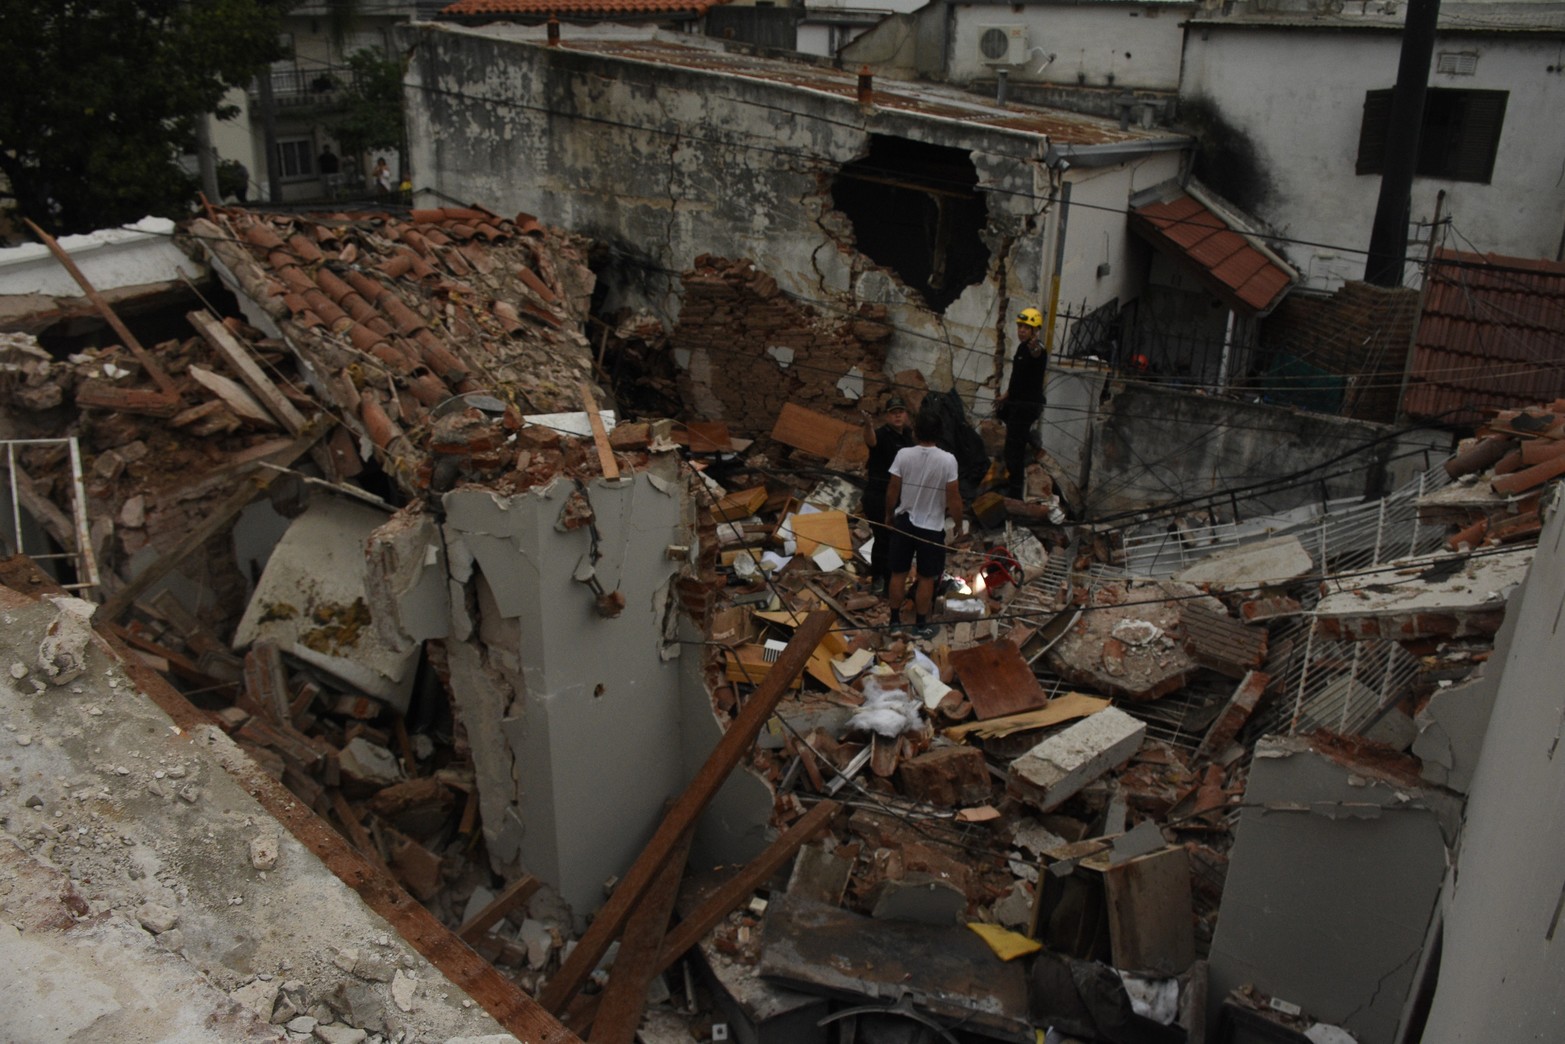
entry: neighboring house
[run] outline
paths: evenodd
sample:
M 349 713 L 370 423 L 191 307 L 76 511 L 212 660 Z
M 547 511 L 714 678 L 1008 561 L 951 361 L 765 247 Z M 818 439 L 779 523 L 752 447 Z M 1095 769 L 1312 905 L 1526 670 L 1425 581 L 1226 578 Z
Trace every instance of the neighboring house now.
M 1087 311 L 1140 294 L 1145 266 L 1128 260 L 1141 247 L 1125 233 L 1131 198 L 1180 175 L 1189 142 L 1181 136 L 1053 110 L 995 105 L 952 88 L 881 80 L 863 83 L 852 72 L 728 52 L 703 38 L 604 27 L 566 31 L 553 47 L 538 29 L 473 29 L 428 23 L 403 29 L 412 60 L 405 85 L 418 198 L 480 200 L 498 212 L 527 211 L 600 241 L 616 260 L 601 275 L 608 307 L 648 305 L 671 325 L 681 309 L 678 276 L 703 255 L 748 259 L 794 297 L 830 310 L 880 305 L 892 330 L 889 370 L 916 368 L 986 407 L 1014 344 L 1014 313 L 1023 306 L 1046 305 L 1054 275 L 1062 188 L 1072 188 L 1067 243 L 1091 244 L 1091 250 L 1067 250 L 1059 275 L 1061 301 Z M 529 100 L 499 105 L 487 99 L 508 96 Z
M 211 121 L 213 144 L 222 160 L 239 160 L 249 171 L 248 202 L 268 200 L 268 174 L 275 164 L 282 202 L 320 200 L 332 195 L 363 195 L 371 187 L 368 180 L 375 156 L 339 156 L 339 171 L 336 179 L 323 174 L 317 162 L 327 144 L 340 154 L 329 128 L 342 111 L 342 88 L 352 81 L 347 58 L 362 48 L 390 54 L 389 29 L 414 17 L 416 3 L 392 1 L 374 5 L 359 4 L 352 29 L 339 41 L 333 40 L 325 3 L 318 0 L 293 8 L 284 19 L 284 36 L 292 55 L 274 64 L 270 76 L 274 146 L 268 158 L 263 84 L 256 82 L 247 91 L 234 91 L 224 100 L 241 111 L 233 121 Z M 388 153 L 388 162 L 395 168 L 396 156 Z
M 527 25 L 546 23 L 552 18 L 574 25 L 583 25 L 610 22 L 621 24 L 651 25 L 671 30 L 700 33 L 704 28 L 704 19 L 709 9 L 725 4 L 729 0 L 458 0 L 441 8 L 438 15 L 439 20 L 464 25 L 481 25 L 506 22 Z
M 1391 90 L 1396 80 L 1405 10 L 1400 4 L 1337 6 L 1337 13 L 1319 15 L 1287 2 L 1235 6 L 1231 13 L 1203 12 L 1191 18 L 1186 36 L 1181 99 L 1207 98 L 1231 130 L 1254 146 L 1254 169 L 1234 172 L 1243 187 L 1217 186 L 1231 198 L 1257 197 L 1252 209 L 1290 242 L 1286 248 L 1311 288 L 1330 289 L 1363 275 L 1364 255 L 1378 197 Z M 1557 133 L 1558 114 L 1565 102 L 1565 3 L 1448 3 L 1442 6 L 1412 194 L 1410 239 L 1426 239 L 1438 192 L 1446 193 L 1442 209 L 1458 242 L 1469 249 L 1523 257 L 1557 257 L 1565 224 L 1565 137 Z
M 917 76 L 994 90 L 1002 77 L 1011 97 L 1148 123 L 1175 120 L 1202 132 L 1215 158 L 1203 175 L 1212 190 L 1258 217 L 1273 234 L 1272 244 L 1298 267 L 1306 287 L 1328 291 L 1360 277 L 1378 195 L 1391 92 L 1397 74 L 1406 8 L 1400 3 L 1348 4 L 1307 0 L 1239 0 L 1218 5 L 1090 0 L 1084 3 L 952 4 L 941 1 L 910 15 L 893 17 L 843 49 L 844 63 L 867 63 L 881 75 Z M 1415 259 L 1442 190 L 1446 193 L 1442 212 L 1468 249 L 1524 257 L 1558 257 L 1565 239 L 1565 139 L 1551 130 L 1565 99 L 1565 2 L 1496 2 L 1445 3 L 1431 67 L 1408 233 Z
M 937 0 L 912 13 L 892 16 L 842 50 L 845 65 L 869 64 L 878 74 L 944 81 L 991 93 L 1003 77 L 1009 96 L 1020 101 L 1057 106 L 1139 123 L 1167 122 L 1180 81 L 1180 67 L 1185 21 L 1199 6 L 1187 0 L 1088 0 L 1048 0 L 1026 3 L 958 3 Z

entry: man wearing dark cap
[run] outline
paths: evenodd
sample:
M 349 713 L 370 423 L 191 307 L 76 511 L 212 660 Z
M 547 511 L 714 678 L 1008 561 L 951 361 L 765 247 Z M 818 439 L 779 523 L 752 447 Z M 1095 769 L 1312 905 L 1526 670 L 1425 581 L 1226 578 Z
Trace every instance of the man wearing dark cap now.
M 870 521 L 874 540 L 871 557 L 872 590 L 883 591 L 889 582 L 890 572 L 889 556 L 891 532 L 885 523 L 886 518 L 887 492 L 890 480 L 890 466 L 900 450 L 915 444 L 907 406 L 900 396 L 892 396 L 887 400 L 885 408 L 885 423 L 876 429 L 872 413 L 862 411 L 865 442 L 869 449 L 862 515 Z

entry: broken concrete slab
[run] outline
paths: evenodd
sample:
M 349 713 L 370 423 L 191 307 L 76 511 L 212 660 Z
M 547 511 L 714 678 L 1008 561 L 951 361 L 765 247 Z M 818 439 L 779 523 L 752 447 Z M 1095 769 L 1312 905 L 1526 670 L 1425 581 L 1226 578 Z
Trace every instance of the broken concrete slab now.
M 1025 971 L 1019 964 L 1002 962 L 976 934 L 955 923 L 947 928 L 897 921 L 880 921 L 840 909 L 784 896 L 774 899 L 767 909 L 760 973 L 768 979 L 810 993 L 889 1005 L 905 996 L 923 1013 L 998 1040 L 1029 1042 L 1035 1038 L 1029 1020 Z
M 882 881 L 876 889 L 871 906 L 871 917 L 882 920 L 902 920 L 934 925 L 948 925 L 962 922 L 968 906 L 967 895 L 949 882 L 929 874 L 909 873 L 899 879 Z
M 1205 584 L 1219 589 L 1244 588 L 1287 583 L 1308 575 L 1315 567 L 1313 560 L 1297 537 L 1286 536 L 1244 545 L 1212 554 L 1175 574 L 1173 579 L 1192 584 Z
M 1243 984 L 1297 1004 L 1313 1018 L 1344 1026 L 1366 1044 L 1391 1044 L 1445 873 L 1449 832 L 1455 829 L 1454 801 L 1419 788 L 1412 760 L 1376 755 L 1355 759 L 1309 739 L 1268 737 L 1256 745 L 1211 952 L 1210 1024 L 1215 1025 L 1222 999 Z
M 1200 604 L 1189 604 L 1182 607 L 1180 614 L 1183 631 L 1182 643 L 1187 652 L 1202 666 L 1236 680 L 1243 679 L 1247 673 L 1260 667 L 1265 661 L 1269 634 L 1264 628 L 1246 625 L 1223 612 Z
M 1146 725 L 1117 708 L 1109 707 L 1092 715 L 1048 738 L 1011 764 L 1007 779 L 1007 793 L 1046 812 L 1051 811 L 1109 770 L 1125 762 L 1140 748 L 1146 733 Z
M 348 498 L 321 494 L 312 496 L 304 512 L 289 527 L 269 559 L 234 637 L 234 648 L 244 648 L 262 638 L 276 642 L 282 650 L 403 711 L 411 694 L 417 649 L 395 649 L 386 644 L 375 627 L 365 594 L 364 541 L 387 520 L 387 512 Z
M 230 1000 L 212 1005 L 212 988 L 230 995 L 264 976 L 297 981 L 313 1003 L 322 1001 L 340 976 L 327 962 L 299 961 L 299 954 L 322 954 L 346 945 L 418 971 L 417 1013 L 401 1023 L 432 1039 L 500 1032 L 500 1027 L 402 938 L 252 795 L 270 782 L 232 741 L 192 708 L 178 726 L 148 695 L 139 666 L 122 661 L 96 635 L 86 650 L 87 669 L 76 681 L 37 697 L 9 681 L 0 687 L 0 707 L 12 742 L 0 743 L 0 776 L 34 781 L 24 789 L 7 786 L 0 802 L 10 839 L 0 851 L 71 880 L 47 884 L 53 895 L 78 903 L 60 923 L 75 925 L 56 940 L 33 921 L 47 908 L 24 883 L 31 871 L 9 861 L 0 873 L 13 886 L 0 900 L 0 934 L 17 921 L 27 926 L 19 946 L 37 945 L 42 964 L 23 961 L 21 948 L 0 941 L 9 958 L 0 1004 L 9 1014 L 31 1010 L 30 996 L 43 1002 L 38 1012 L 58 1018 L 87 1012 L 125 1021 L 132 1039 L 250 1039 Z M 0 662 L 11 662 L 41 641 L 57 610 L 0 588 Z M 254 864 L 251 844 L 262 832 L 277 839 L 275 866 L 263 872 Z M 57 998 L 69 988 L 80 1010 L 62 1011 Z M 114 926 L 121 914 L 131 922 L 127 933 Z M 19 742 L 31 735 L 50 737 L 48 742 Z M 137 937 L 158 951 L 144 953 Z M 91 952 L 70 956 L 82 944 Z
M 1067 681 L 1112 696 L 1141 701 L 1157 699 L 1184 686 L 1199 665 L 1174 637 L 1182 634 L 1181 611 L 1185 606 L 1204 605 L 1215 612 L 1224 611 L 1221 603 L 1190 585 L 1163 581 L 1131 587 L 1117 584 L 1105 585 L 1093 591 L 1091 603 L 1047 652 L 1048 663 Z
M 383 639 L 393 649 L 407 649 L 422 641 L 447 637 L 452 629 L 444 543 L 437 520 L 422 511 L 405 507 L 370 534 L 365 545 L 365 587 L 371 615 Z
M 1377 637 L 1398 640 L 1434 637 L 1486 636 L 1496 634 L 1503 620 L 1507 595 L 1525 576 L 1534 556 L 1532 548 L 1464 555 L 1448 554 L 1397 561 L 1370 574 L 1336 577 L 1329 582 L 1329 590 L 1314 610 L 1321 632 L 1329 638 L 1358 639 Z

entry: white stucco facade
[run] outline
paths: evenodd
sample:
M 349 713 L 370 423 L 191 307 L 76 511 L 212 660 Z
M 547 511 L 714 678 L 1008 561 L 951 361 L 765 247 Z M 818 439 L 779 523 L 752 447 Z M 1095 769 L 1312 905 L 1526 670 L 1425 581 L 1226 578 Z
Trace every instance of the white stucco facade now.
M 1287 241 L 1280 245 L 1312 288 L 1330 290 L 1363 275 L 1364 255 L 1380 189 L 1380 177 L 1354 173 L 1367 91 L 1392 88 L 1396 80 L 1401 33 L 1346 29 L 1317 30 L 1300 25 L 1265 27 L 1193 23 L 1186 38 L 1182 100 L 1201 95 L 1213 101 L 1226 119 L 1251 139 L 1271 181 L 1272 192 L 1258 213 Z M 1432 221 L 1438 192 L 1446 191 L 1442 216 L 1450 218 L 1453 236 L 1446 241 L 1465 249 L 1536 258 L 1556 256 L 1565 222 L 1565 137 L 1558 133 L 1558 113 L 1565 100 L 1565 76 L 1560 73 L 1560 40 L 1538 33 L 1510 35 L 1441 35 L 1436 43 L 1437 62 L 1441 52 L 1477 56 L 1472 75 L 1430 72 L 1430 87 L 1509 92 L 1490 183 L 1416 177 L 1410 205 L 1414 236 L 1423 236 L 1416 223 Z
M 955 84 L 994 79 L 998 69 L 1005 69 L 1012 83 L 1027 83 L 1174 90 L 1179 85 L 1180 47 L 1184 21 L 1195 4 L 1162 2 L 1146 3 L 1107 2 L 1094 4 L 961 5 L 952 7 L 947 75 Z M 993 28 L 1021 27 L 1025 34 L 1024 61 L 1014 64 L 987 61 L 979 43 L 986 32 Z

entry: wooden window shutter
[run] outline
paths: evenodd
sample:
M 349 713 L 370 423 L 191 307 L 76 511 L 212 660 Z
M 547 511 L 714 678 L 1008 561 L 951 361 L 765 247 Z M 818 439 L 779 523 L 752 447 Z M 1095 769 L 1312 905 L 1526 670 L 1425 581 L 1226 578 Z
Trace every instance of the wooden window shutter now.
M 1377 174 L 1382 172 L 1391 112 L 1393 91 L 1389 89 L 1366 91 L 1356 165 L 1356 175 Z

